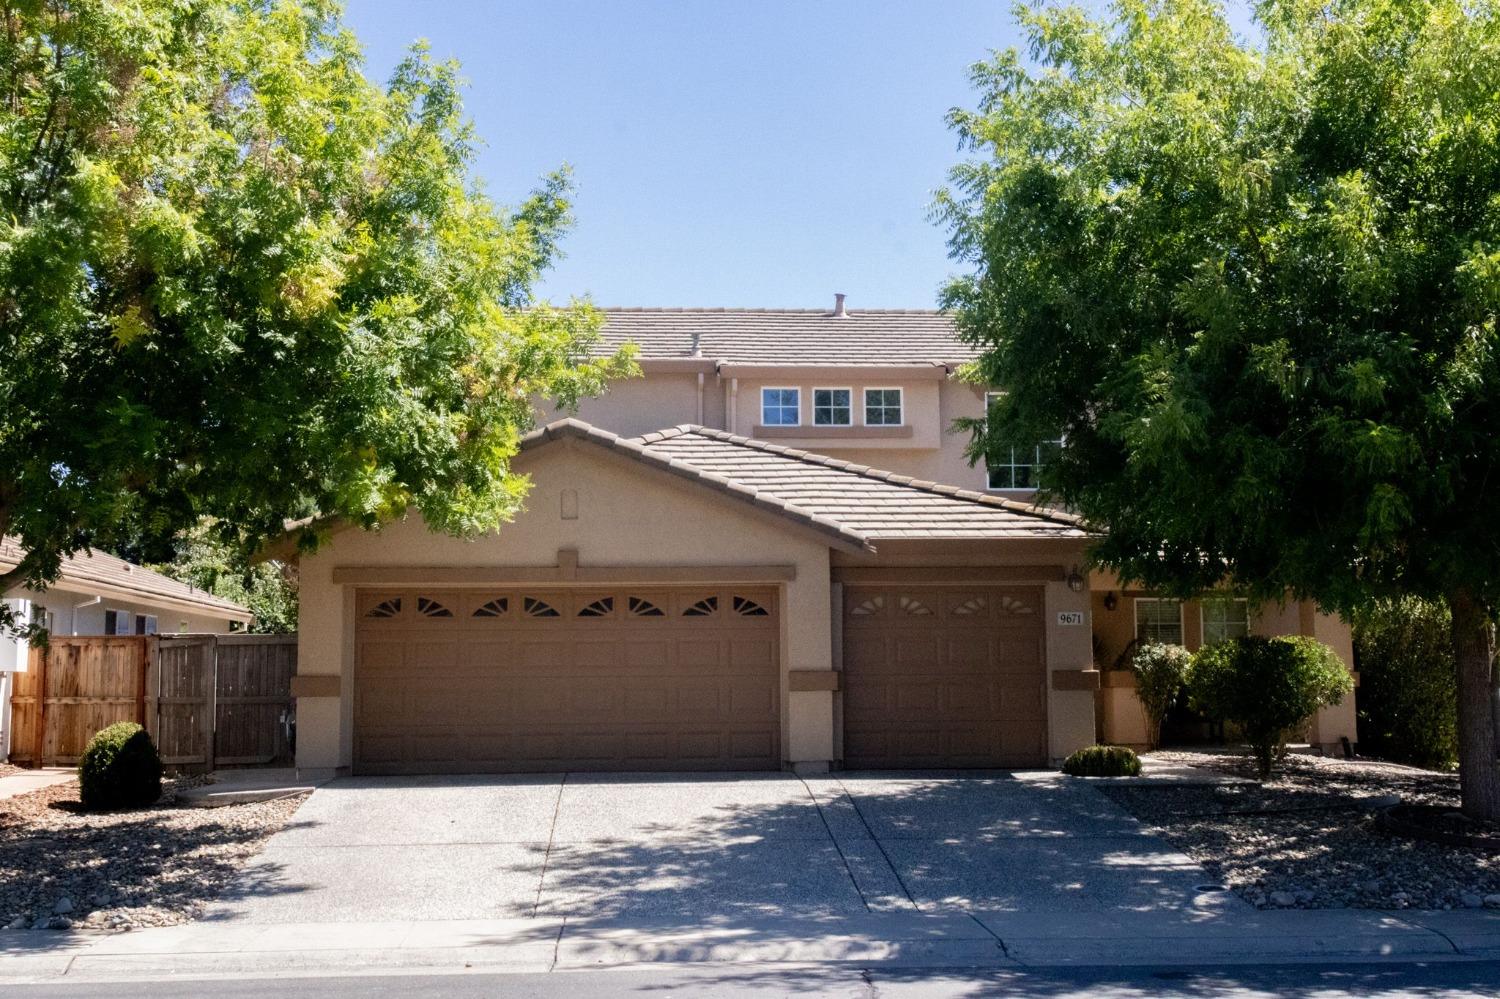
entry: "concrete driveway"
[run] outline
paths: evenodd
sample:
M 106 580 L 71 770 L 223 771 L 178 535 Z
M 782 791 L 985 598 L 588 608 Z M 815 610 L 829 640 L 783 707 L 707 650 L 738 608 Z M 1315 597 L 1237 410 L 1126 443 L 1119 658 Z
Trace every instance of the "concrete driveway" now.
M 1090 786 L 1052 774 L 850 773 L 803 780 L 791 775 L 574 775 L 344 779 L 319 788 L 255 861 L 211 918 L 252 923 L 298 923 L 537 918 L 606 926 L 615 920 L 661 927 L 787 919 L 823 921 L 874 914 L 1064 914 L 1180 913 L 1205 904 L 1244 904 L 1200 889 L 1210 880 L 1199 865 L 1154 837 Z

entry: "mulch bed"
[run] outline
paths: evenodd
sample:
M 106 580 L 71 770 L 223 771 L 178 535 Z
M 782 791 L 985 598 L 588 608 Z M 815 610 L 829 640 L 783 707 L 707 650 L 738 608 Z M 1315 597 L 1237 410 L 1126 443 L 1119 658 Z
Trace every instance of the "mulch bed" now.
M 146 808 L 97 813 L 83 811 L 76 780 L 0 801 L 0 928 L 92 928 L 116 930 L 181 923 L 193 919 L 236 878 L 245 861 L 258 852 L 266 838 L 286 824 L 305 796 L 211 809 L 182 806 L 175 801 L 179 784 L 167 780 L 161 800 Z
M 1379 827 L 1374 799 L 1395 795 L 1408 805 L 1428 806 L 1436 815 L 1456 810 L 1460 801 L 1456 775 L 1362 760 L 1348 761 L 1293 755 L 1265 782 L 1208 786 L 1114 784 L 1098 788 L 1155 832 L 1203 864 L 1208 871 L 1253 904 L 1263 908 L 1317 908 L 1442 909 L 1500 907 L 1500 852 L 1482 847 L 1448 845 L 1394 834 Z M 1150 755 L 1166 762 L 1187 764 L 1238 777 L 1256 777 L 1253 761 L 1243 755 L 1163 752 Z

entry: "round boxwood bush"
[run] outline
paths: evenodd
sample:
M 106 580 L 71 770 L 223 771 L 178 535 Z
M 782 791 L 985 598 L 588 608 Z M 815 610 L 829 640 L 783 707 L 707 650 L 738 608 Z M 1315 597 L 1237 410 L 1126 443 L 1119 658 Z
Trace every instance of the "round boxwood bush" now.
M 1195 708 L 1214 720 L 1232 723 L 1242 732 L 1253 752 L 1263 778 L 1270 775 L 1274 760 L 1283 755 L 1289 735 L 1303 725 L 1318 708 L 1339 703 L 1352 688 L 1352 679 L 1343 661 L 1328 645 L 1303 636 L 1260 637 L 1250 636 L 1214 644 L 1200 649 L 1193 657 L 1188 685 L 1189 697 Z
M 1107 745 L 1093 745 L 1079 750 L 1067 757 L 1062 766 L 1063 772 L 1071 776 L 1084 777 L 1103 777 L 1138 776 L 1141 770 L 1141 763 L 1136 753 L 1128 747 Z
M 85 807 L 98 810 L 144 806 L 156 801 L 161 795 L 162 766 L 158 752 L 147 731 L 134 722 L 118 722 L 99 731 L 92 737 L 81 759 L 79 776 L 82 801 Z
M 1186 682 L 1191 656 L 1185 648 L 1172 644 L 1148 643 L 1139 647 L 1133 656 L 1132 667 L 1136 677 L 1136 694 L 1144 710 L 1148 748 L 1159 748 L 1162 721 Z

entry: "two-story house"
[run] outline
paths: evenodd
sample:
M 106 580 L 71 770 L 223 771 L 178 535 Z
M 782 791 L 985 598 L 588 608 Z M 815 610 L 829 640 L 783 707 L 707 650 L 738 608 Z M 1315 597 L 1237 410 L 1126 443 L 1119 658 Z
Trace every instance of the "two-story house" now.
M 1037 469 L 1049 442 L 1026 443 L 988 467 L 971 467 L 952 421 L 984 414 L 987 393 L 954 377 L 972 351 L 956 339 L 950 319 L 934 311 L 846 310 L 841 295 L 832 310 L 610 309 L 604 339 L 637 344 L 644 377 L 623 381 L 527 438 L 514 466 L 533 481 L 526 512 L 494 536 L 467 542 L 432 534 L 414 517 L 374 533 L 344 529 L 300 567 L 299 766 L 313 771 L 370 773 L 484 771 L 1044 766 L 1099 738 L 1139 743 L 1143 731 L 1133 697 L 1102 674 L 1137 636 L 1188 644 L 1250 632 L 1317 634 L 1348 655 L 1348 629 L 1307 605 L 1255 608 L 1227 599 L 1184 604 L 1133 590 L 1086 568 L 1087 533 L 1071 514 L 1033 505 Z M 1353 735 L 1352 705 L 1320 713 L 1310 737 L 1327 745 Z

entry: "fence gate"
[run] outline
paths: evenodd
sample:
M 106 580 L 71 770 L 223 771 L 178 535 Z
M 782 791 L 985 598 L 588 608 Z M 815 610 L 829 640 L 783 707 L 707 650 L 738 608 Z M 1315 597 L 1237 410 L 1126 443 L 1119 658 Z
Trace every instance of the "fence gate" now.
M 294 762 L 291 736 L 295 705 L 289 689 L 296 666 L 296 635 L 55 636 L 46 649 L 32 648 L 27 672 L 13 674 L 11 762 L 34 766 L 75 764 L 93 733 L 115 721 L 128 720 L 144 724 L 152 734 L 167 768 L 196 771 L 233 766 L 290 766 Z

